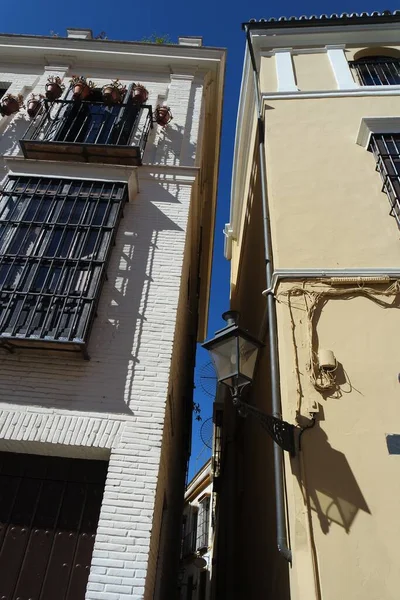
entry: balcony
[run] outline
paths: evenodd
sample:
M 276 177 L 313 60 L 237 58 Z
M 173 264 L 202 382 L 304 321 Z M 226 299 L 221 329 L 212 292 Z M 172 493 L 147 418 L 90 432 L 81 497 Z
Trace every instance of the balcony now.
M 149 132 L 153 125 L 151 105 L 136 105 L 130 100 L 121 104 L 107 105 L 102 101 L 75 101 L 71 99 L 63 99 L 52 102 L 44 101 L 38 115 L 34 118 L 20 144 L 24 157 L 30 159 L 102 163 L 138 166 L 142 164 L 142 160 Z

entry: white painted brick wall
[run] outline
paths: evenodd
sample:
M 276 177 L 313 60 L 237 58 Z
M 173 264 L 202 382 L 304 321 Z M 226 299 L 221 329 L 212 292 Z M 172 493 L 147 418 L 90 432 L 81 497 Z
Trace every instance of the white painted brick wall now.
M 170 166 L 179 166 L 182 155 L 189 166 L 193 164 L 196 138 L 201 111 L 201 92 L 198 79 L 194 91 L 192 76 L 170 78 L 161 74 L 155 82 L 142 77 L 127 76 L 122 81 L 138 80 L 151 90 L 149 102 L 155 104 L 164 97 L 175 115 L 172 125 L 161 133 L 157 126 L 150 136 L 146 152 L 147 160 L 170 165 L 166 171 L 145 177 L 139 170 L 139 194 L 126 207 L 119 227 L 89 344 L 90 362 L 77 355 L 51 352 L 19 350 L 12 354 L 0 349 L 0 450 L 56 454 L 63 456 L 110 459 L 86 596 L 86 600 L 139 600 L 151 594 L 151 587 L 146 582 L 153 528 L 160 526 L 153 521 L 157 493 L 162 496 L 167 477 L 168 456 L 163 457 L 163 474 L 160 485 L 159 477 L 162 447 L 169 453 L 170 440 L 163 445 L 165 411 L 173 352 L 176 332 L 186 336 L 186 329 L 179 326 L 178 303 L 182 285 L 186 287 L 186 278 L 181 278 L 193 181 L 174 174 Z M 19 153 L 18 141 L 28 124 L 25 114 L 20 113 L 14 117 L 0 119 L 0 155 Z M 13 93 L 41 92 L 50 70 L 22 74 L 0 73 L 0 81 L 9 82 Z M 98 83 L 104 83 L 116 75 L 104 72 L 90 75 Z M 156 562 L 157 548 L 153 540 L 152 555 L 152 582 Z M 2 158 L 0 166 L 6 172 L 5 162 Z M 191 129 L 185 134 L 186 122 Z

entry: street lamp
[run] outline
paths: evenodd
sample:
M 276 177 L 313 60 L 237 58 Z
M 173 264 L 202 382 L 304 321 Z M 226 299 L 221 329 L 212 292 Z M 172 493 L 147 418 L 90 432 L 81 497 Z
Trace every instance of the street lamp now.
M 227 386 L 231 392 L 233 403 L 241 416 L 251 415 L 257 418 L 273 439 L 281 448 L 287 451 L 293 456 L 295 455 L 294 426 L 276 417 L 266 414 L 245 402 L 241 401 L 241 395 L 245 386 L 253 382 L 254 374 L 258 353 L 262 343 L 237 325 L 239 313 L 235 311 L 226 311 L 221 317 L 228 323 L 224 328 L 216 332 L 214 338 L 205 342 L 202 346 L 209 351 L 216 370 L 218 382 Z

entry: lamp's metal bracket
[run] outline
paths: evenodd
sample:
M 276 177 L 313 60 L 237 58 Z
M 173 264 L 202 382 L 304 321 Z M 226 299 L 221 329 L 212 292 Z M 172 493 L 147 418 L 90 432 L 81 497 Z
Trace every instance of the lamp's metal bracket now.
M 249 414 L 256 418 L 277 444 L 284 450 L 289 452 L 291 456 L 295 456 L 295 438 L 294 434 L 295 426 L 274 416 L 267 414 L 252 406 L 240 400 L 237 394 L 233 394 L 233 403 L 243 417 Z

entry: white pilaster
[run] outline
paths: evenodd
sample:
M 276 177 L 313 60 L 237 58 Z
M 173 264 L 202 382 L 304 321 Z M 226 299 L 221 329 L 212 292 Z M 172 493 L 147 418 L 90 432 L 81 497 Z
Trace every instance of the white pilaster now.
M 344 46 L 331 46 L 326 46 L 327 53 L 337 84 L 338 89 L 351 89 L 359 87 L 352 77 L 351 70 L 345 55 Z
M 290 48 L 274 49 L 277 80 L 278 86 L 278 92 L 298 91 L 298 88 L 296 84 L 293 65 Z

